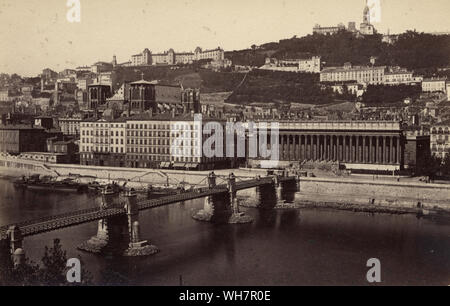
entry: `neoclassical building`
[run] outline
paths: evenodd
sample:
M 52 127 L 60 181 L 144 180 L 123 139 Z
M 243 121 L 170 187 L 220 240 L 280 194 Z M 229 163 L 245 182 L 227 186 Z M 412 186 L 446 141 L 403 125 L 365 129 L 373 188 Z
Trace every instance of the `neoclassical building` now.
M 279 122 L 279 158 L 281 166 L 306 161 L 320 161 L 337 162 L 344 165 L 348 169 L 389 171 L 403 169 L 403 155 L 405 139 L 399 122 L 385 121 L 327 121 L 321 122 L 308 121 L 304 122 Z

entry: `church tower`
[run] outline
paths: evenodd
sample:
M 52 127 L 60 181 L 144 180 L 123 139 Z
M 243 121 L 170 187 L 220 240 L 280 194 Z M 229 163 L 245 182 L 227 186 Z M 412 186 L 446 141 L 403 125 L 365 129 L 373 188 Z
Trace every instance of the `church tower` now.
M 370 9 L 368 5 L 367 6 L 367 2 L 363 12 L 363 23 L 368 24 L 370 24 Z
M 369 0 L 366 0 L 366 5 L 363 12 L 363 21 L 360 26 L 360 33 L 363 35 L 374 35 L 376 32 L 374 27 L 371 23 L 371 10 L 367 2 Z

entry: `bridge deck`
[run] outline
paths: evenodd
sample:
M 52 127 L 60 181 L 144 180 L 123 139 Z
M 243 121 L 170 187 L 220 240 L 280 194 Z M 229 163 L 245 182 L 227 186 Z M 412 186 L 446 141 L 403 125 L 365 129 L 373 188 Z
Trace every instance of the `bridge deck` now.
M 23 236 L 29 236 L 81 224 L 119 215 L 125 214 L 125 208 L 121 205 L 106 209 L 94 208 L 76 211 L 63 214 L 36 219 L 0 227 L 0 239 L 6 239 L 6 232 L 11 225 L 15 225 L 20 227 Z M 149 209 L 204 197 L 227 192 L 227 185 L 219 185 L 213 188 L 201 188 L 194 191 L 180 194 L 167 196 L 157 199 L 138 201 L 139 210 Z M 265 177 L 265 178 L 236 182 L 236 189 L 241 190 L 273 183 L 272 177 Z M 280 181 L 293 180 L 293 177 L 280 178 Z

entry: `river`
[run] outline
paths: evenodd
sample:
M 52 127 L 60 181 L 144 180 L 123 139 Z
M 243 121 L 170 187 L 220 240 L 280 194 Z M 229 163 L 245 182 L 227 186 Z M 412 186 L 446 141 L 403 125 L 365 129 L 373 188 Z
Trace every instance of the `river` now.
M 81 256 L 86 269 L 92 274 L 96 283 L 126 284 L 149 285 L 245 285 L 368 285 L 366 278 L 368 258 L 377 258 L 381 261 L 381 285 L 450 285 L 450 222 L 446 220 L 423 219 L 412 215 L 396 215 L 357 213 L 344 211 L 317 209 L 263 210 L 242 208 L 255 218 L 254 223 L 241 225 L 217 225 L 195 221 L 191 217 L 192 213 L 203 206 L 203 200 L 196 200 L 145 211 L 140 213 L 141 235 L 160 248 L 161 253 L 145 258 L 111 258 L 78 251 L 76 246 L 96 234 L 97 221 L 86 224 L 25 238 L 24 245 L 27 256 L 37 263 L 43 255 L 45 245 L 51 246 L 54 238 L 59 238 L 69 257 Z M 0 183 L 0 226 L 29 219 L 62 213 L 96 206 L 97 197 L 87 194 L 53 193 L 15 189 L 10 180 L 1 178 Z

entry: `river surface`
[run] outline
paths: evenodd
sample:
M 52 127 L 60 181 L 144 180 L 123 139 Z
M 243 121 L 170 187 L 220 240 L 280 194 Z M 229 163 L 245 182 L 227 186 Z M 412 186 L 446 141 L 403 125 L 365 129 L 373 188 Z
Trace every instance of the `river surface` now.
M 366 266 L 368 258 L 378 258 L 381 263 L 381 280 L 383 285 L 450 285 L 450 221 L 443 220 L 420 219 L 413 215 L 394 215 L 358 213 L 344 211 L 308 209 L 274 210 L 242 209 L 255 218 L 254 223 L 242 225 L 217 225 L 195 221 L 191 217 L 193 212 L 203 207 L 203 200 L 196 200 L 178 204 L 140 212 L 141 236 L 160 248 L 161 253 L 145 258 L 124 258 L 95 255 L 77 250 L 76 246 L 97 233 L 97 221 L 56 231 L 24 238 L 24 246 L 27 256 L 37 263 L 43 255 L 45 245 L 51 246 L 54 238 L 59 238 L 69 257 L 81 256 L 85 268 L 93 275 L 95 282 L 105 284 L 171 285 L 255 285 L 368 285 L 366 274 L 370 268 Z M 97 206 L 98 199 L 93 195 L 70 193 L 53 193 L 15 189 L 10 180 L 0 178 L 0 225 Z

